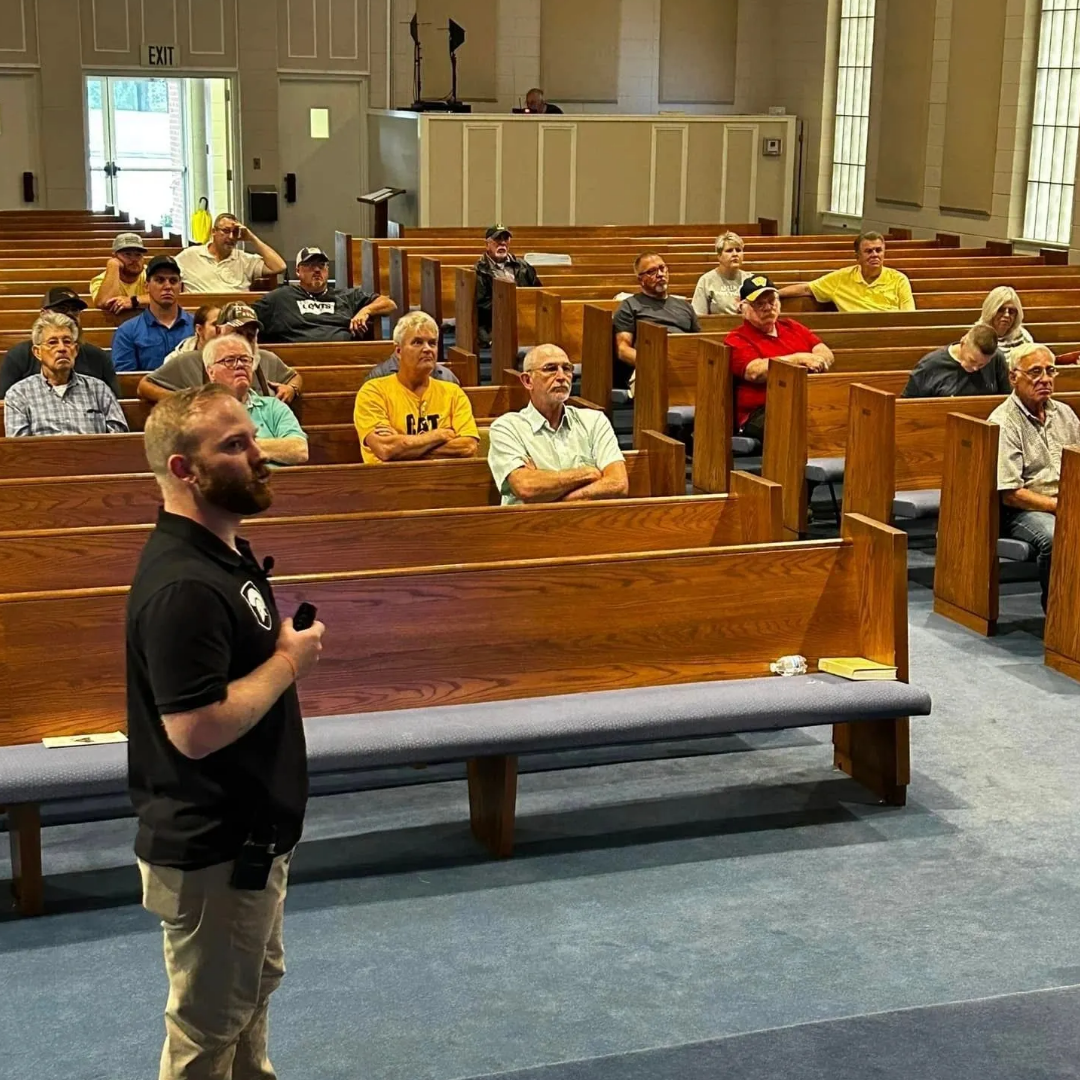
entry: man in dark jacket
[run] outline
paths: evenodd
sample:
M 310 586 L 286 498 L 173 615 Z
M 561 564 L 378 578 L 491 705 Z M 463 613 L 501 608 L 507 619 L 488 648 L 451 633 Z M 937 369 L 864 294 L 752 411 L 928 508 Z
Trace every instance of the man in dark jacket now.
M 32 350 L 32 341 L 19 342 L 7 352 L 0 367 L 0 399 L 4 398 L 12 385 L 40 371 L 40 365 Z M 105 383 L 118 399 L 121 395 L 119 381 L 109 356 L 101 349 L 91 344 L 80 342 L 74 365 L 74 372 L 98 379 Z M 80 313 L 88 306 L 74 290 L 60 285 L 49 289 L 45 295 L 41 309 L 43 313 L 51 311 L 66 315 L 78 325 Z
M 474 267 L 477 277 L 477 324 L 481 346 L 489 345 L 491 339 L 493 282 L 496 278 L 513 282 L 522 287 L 538 287 L 542 284 L 531 265 L 513 256 L 509 249 L 509 242 L 512 237 L 512 231 L 499 223 L 487 229 L 485 235 L 485 253 Z

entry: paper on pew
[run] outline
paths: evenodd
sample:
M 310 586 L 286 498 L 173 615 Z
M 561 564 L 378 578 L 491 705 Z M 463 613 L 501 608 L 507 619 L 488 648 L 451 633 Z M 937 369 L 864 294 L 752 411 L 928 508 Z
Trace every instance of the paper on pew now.
M 523 256 L 523 260 L 533 266 L 557 266 L 572 265 L 572 259 L 569 254 L 534 252 L 528 252 Z
M 895 681 L 898 668 L 861 657 L 823 657 L 818 660 L 818 670 L 854 681 Z
M 63 748 L 79 746 L 115 743 L 122 743 L 128 741 L 125 733 L 118 731 L 103 733 L 96 733 L 68 736 L 45 737 L 41 740 L 45 748 Z

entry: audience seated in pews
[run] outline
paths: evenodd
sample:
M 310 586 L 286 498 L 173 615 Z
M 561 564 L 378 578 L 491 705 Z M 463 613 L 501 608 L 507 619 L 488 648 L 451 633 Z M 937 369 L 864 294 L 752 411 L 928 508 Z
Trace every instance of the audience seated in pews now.
M 251 347 L 254 355 L 253 382 L 258 395 L 275 396 L 289 406 L 299 397 L 302 388 L 302 378 L 298 372 L 284 363 L 276 354 L 258 347 L 259 323 L 253 309 L 245 303 L 235 302 L 225 305 L 219 312 L 214 334 L 208 333 L 201 349 L 178 354 L 139 381 L 138 394 L 143 400 L 154 403 L 176 391 L 200 385 L 206 381 L 206 370 L 203 361 L 203 348 L 214 336 L 241 335 Z
M 1033 337 L 1023 326 L 1024 313 L 1020 298 L 1014 287 L 1003 285 L 990 290 L 983 304 L 980 322 L 990 327 L 998 335 L 998 347 L 1007 360 L 1012 350 L 1023 344 L 1033 343 Z
M 921 398 L 975 395 L 1009 394 L 1011 388 L 1005 355 L 998 349 L 998 337 L 990 327 L 980 322 L 971 328 L 959 342 L 934 351 L 923 357 L 913 369 L 901 396 L 907 398 Z
M 770 359 L 782 359 L 816 372 L 827 371 L 834 360 L 832 352 L 812 331 L 795 320 L 781 317 L 780 291 L 765 276 L 756 275 L 744 281 L 740 291 L 740 307 L 744 323 L 727 334 L 724 343 L 731 349 L 731 368 L 735 386 L 735 429 L 738 434 L 761 441 L 764 435 L 767 376 Z
M 40 370 L 16 383 L 5 395 L 4 404 L 5 433 L 7 437 L 55 435 L 83 435 L 127 432 L 128 427 L 117 398 L 103 380 L 76 372 L 75 365 L 78 350 L 78 326 L 68 316 L 48 310 L 38 317 L 32 328 L 33 353 L 40 365 Z
M 0 367 L 0 398 L 4 398 L 12 385 L 39 371 L 39 363 L 32 349 L 32 341 L 28 339 L 15 345 L 7 351 Z M 93 344 L 79 341 L 74 368 L 76 372 L 98 379 L 105 383 L 116 397 L 120 397 L 120 385 L 112 362 L 108 354 Z M 41 308 L 42 313 L 57 312 L 67 316 L 76 325 L 76 337 L 80 334 L 79 315 L 87 306 L 76 292 L 63 286 L 49 288 L 44 297 Z
M 493 280 L 498 279 L 512 282 L 521 287 L 539 287 L 541 283 L 533 267 L 528 263 L 513 256 L 509 248 L 509 242 L 512 237 L 512 231 L 499 223 L 489 227 L 485 233 L 485 254 L 475 263 L 477 308 L 477 325 L 480 344 L 486 346 L 491 344 Z
M 286 270 L 286 263 L 277 252 L 258 238 L 251 229 L 245 226 L 233 215 L 226 213 L 218 215 L 213 224 L 211 238 L 206 244 L 187 247 L 177 258 L 186 292 L 195 293 L 249 292 L 256 280 L 265 276 L 277 276 Z M 251 245 L 256 253 L 241 251 L 237 246 L 241 240 Z
M 254 309 L 263 329 L 265 341 L 286 343 L 328 341 L 347 341 L 371 336 L 370 319 L 396 312 L 396 304 L 388 298 L 378 295 L 368 295 L 360 287 L 341 291 L 329 287 L 329 258 L 320 248 L 306 247 L 298 251 L 295 262 L 299 284 L 287 283 L 273 290 L 257 302 Z
M 479 433 L 468 397 L 458 384 L 432 378 L 438 354 L 439 328 L 424 312 L 413 312 L 400 319 L 394 331 L 395 352 L 399 367 L 396 373 L 365 382 L 357 394 L 354 410 L 354 422 L 365 463 L 441 458 L 467 458 L 475 455 L 479 445 Z
M 628 492 L 627 470 L 612 425 L 603 411 L 567 405 L 575 369 L 567 354 L 557 345 L 545 344 L 534 347 L 526 356 L 521 380 L 530 393 L 530 402 L 524 409 L 497 417 L 491 427 L 488 461 L 503 505 L 527 502 L 573 501 L 625 497 Z
M 208 340 L 218 334 L 217 321 L 220 309 L 211 305 L 203 305 L 194 312 L 193 317 L 195 333 L 182 341 L 165 359 L 165 365 L 181 354 L 189 352 L 200 352 Z
M 718 237 L 715 244 L 718 260 L 717 267 L 707 272 L 698 280 L 692 299 L 692 305 L 697 315 L 728 314 L 738 314 L 740 299 L 740 290 L 745 279 L 751 276 L 750 272 L 740 269 L 744 251 L 744 242 L 738 234 L 729 231 Z
M 993 411 L 988 419 L 999 426 L 998 486 L 1003 506 L 1001 525 L 1004 534 L 1026 542 L 1036 549 L 1042 591 L 1042 605 L 1046 609 L 1063 446 L 1080 444 L 1080 419 L 1068 405 L 1053 400 L 1054 380 L 1057 371 L 1053 354 L 1044 346 L 1028 343 L 1015 348 L 1009 356 L 1009 377 L 1013 392 L 1007 400 Z
M 224 386 L 244 405 L 255 427 L 257 444 L 270 462 L 282 465 L 304 464 L 308 459 L 308 439 L 291 409 L 277 397 L 260 395 L 253 386 L 254 348 L 247 338 L 239 334 L 228 334 L 213 339 L 204 347 L 203 360 L 209 381 Z
M 695 309 L 683 298 L 668 295 L 669 272 L 663 257 L 659 253 L 648 251 L 638 255 L 634 263 L 634 270 L 641 285 L 641 291 L 625 298 L 615 312 L 612 323 L 615 339 L 613 386 L 624 389 L 632 386 L 632 377 L 636 359 L 635 345 L 637 321 L 642 320 L 663 326 L 674 332 L 697 333 L 700 329 Z
M 100 309 L 115 314 L 145 306 L 149 303 L 146 285 L 145 264 L 147 249 L 138 233 L 124 232 L 117 235 L 113 242 L 113 255 L 106 261 L 106 269 L 89 283 L 90 300 Z
M 853 242 L 858 261 L 854 266 L 833 271 L 822 276 L 811 282 L 784 286 L 780 291 L 781 298 L 811 296 L 820 303 L 832 302 L 840 312 L 875 311 L 915 311 L 915 304 L 910 282 L 903 273 L 885 266 L 885 240 L 878 232 L 863 232 Z
M 141 314 L 128 320 L 119 326 L 113 335 L 112 360 L 116 371 L 152 371 L 160 367 L 169 353 L 182 341 L 194 333 L 194 322 L 191 314 L 180 307 L 179 300 L 181 284 L 180 271 L 175 259 L 170 256 L 158 256 L 152 260 L 147 269 L 149 304 Z

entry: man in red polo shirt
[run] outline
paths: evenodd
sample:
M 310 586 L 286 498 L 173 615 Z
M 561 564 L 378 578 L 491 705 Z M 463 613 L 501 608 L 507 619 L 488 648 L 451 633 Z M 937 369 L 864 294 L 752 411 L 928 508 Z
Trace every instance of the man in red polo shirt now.
M 744 319 L 743 325 L 726 335 L 725 342 L 731 349 L 731 367 L 736 389 L 736 408 L 735 429 L 738 434 L 761 441 L 764 435 L 766 388 L 769 359 L 777 358 L 806 367 L 811 372 L 827 371 L 834 359 L 831 351 L 813 332 L 793 319 L 780 317 L 781 307 L 778 290 L 765 276 L 756 275 L 746 279 L 740 290 L 740 310 Z

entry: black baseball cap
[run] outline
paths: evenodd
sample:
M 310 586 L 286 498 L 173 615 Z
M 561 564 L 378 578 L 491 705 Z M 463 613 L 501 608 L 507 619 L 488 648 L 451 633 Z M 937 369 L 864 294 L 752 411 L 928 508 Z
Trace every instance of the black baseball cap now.
M 766 277 L 762 275 L 754 275 L 745 279 L 740 289 L 740 300 L 752 302 L 759 298 L 763 293 L 768 291 L 779 292 L 776 286 Z
M 46 293 L 42 303 L 42 309 L 54 309 L 66 306 L 77 306 L 79 311 L 85 310 L 88 306 L 82 299 L 77 292 L 68 287 L 58 286 L 50 288 Z
M 508 239 L 512 237 L 512 231 L 504 225 L 498 223 L 489 227 L 485 233 L 485 240 L 504 238 Z
M 164 255 L 158 256 L 151 260 L 145 271 L 147 281 L 154 276 L 154 274 L 161 270 L 169 270 L 180 276 L 181 272 L 179 265 L 172 256 Z

